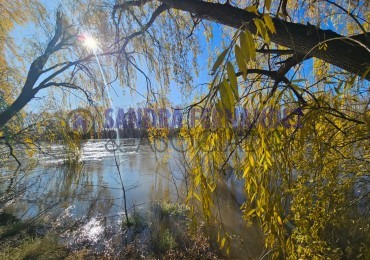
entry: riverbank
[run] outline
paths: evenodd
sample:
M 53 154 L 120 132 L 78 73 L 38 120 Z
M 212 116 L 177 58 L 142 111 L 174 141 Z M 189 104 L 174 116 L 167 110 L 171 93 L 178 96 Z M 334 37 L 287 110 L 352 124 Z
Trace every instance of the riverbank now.
M 74 244 L 64 238 L 66 233 L 73 234 L 84 226 L 84 223 L 56 227 L 42 219 L 31 222 L 22 222 L 10 214 L 2 213 L 0 217 L 0 259 L 120 259 L 222 259 L 217 249 L 211 243 L 202 225 L 196 230 L 191 230 L 189 223 L 188 211 L 185 205 L 162 202 L 152 204 L 148 212 L 134 212 L 130 217 L 129 225 L 122 220 L 121 229 L 112 233 L 111 237 L 107 237 L 99 242 L 95 240 L 74 240 Z M 112 251 L 100 243 L 104 243 L 104 240 L 114 241 Z

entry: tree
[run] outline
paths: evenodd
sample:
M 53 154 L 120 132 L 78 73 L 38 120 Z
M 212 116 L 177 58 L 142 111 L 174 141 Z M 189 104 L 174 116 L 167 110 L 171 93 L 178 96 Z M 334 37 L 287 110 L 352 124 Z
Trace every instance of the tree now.
M 271 39 L 272 42 L 278 45 L 290 49 L 284 54 L 296 54 L 298 62 L 305 58 L 315 57 L 345 70 L 370 79 L 366 72 L 369 66 L 369 47 L 368 34 L 364 28 L 354 15 L 350 15 L 358 25 L 362 33 L 354 36 L 341 35 L 330 30 L 324 30 L 309 23 L 305 24 L 289 22 L 280 18 L 276 18 L 282 13 L 277 13 L 275 17 L 265 16 L 257 11 L 257 7 L 245 10 L 238 6 L 234 7 L 228 3 L 224 4 L 202 1 L 195 1 L 191 0 L 183 1 L 157 1 L 162 4 L 157 8 L 153 15 L 153 19 L 163 11 L 169 9 L 175 9 L 187 12 L 191 14 L 196 18 L 205 19 L 238 29 L 248 29 L 251 33 L 256 34 L 258 23 L 253 22 L 257 19 L 266 19 L 267 23 L 266 26 L 273 24 L 274 28 L 266 37 Z M 141 5 L 152 1 L 129 1 L 129 2 L 114 6 L 115 10 L 120 10 L 129 8 L 130 6 Z M 279 5 L 286 13 L 286 6 L 288 1 L 281 1 Z M 322 1 L 337 6 L 342 10 L 343 7 L 330 1 Z M 271 0 L 269 6 L 265 6 L 267 12 L 270 12 Z M 368 4 L 364 3 L 364 8 L 368 8 Z M 273 50 L 265 52 L 274 53 Z
M 59 11 L 57 14 L 56 27 L 54 36 L 48 44 L 43 53 L 34 60 L 31 65 L 26 79 L 20 93 L 14 102 L 1 112 L 0 121 L 0 127 L 6 126 L 4 125 L 25 107 L 36 95 L 40 90 L 55 86 L 76 89 L 81 88 L 73 84 L 73 79 L 69 82 L 53 82 L 58 75 L 71 68 L 91 59 L 94 55 L 90 55 L 82 59 L 71 62 L 66 61 L 52 66 L 48 68 L 44 68 L 50 57 L 52 55 L 59 51 L 72 45 L 72 42 L 75 41 L 78 35 L 70 31 L 71 27 L 63 19 L 62 15 Z M 36 84 L 38 80 L 40 80 L 41 75 L 47 75 L 50 71 L 54 72 L 51 75 L 45 76 L 46 78 L 41 80 L 41 83 Z
M 32 9 L 29 16 L 35 21 L 37 29 L 42 28 L 45 34 L 44 38 L 39 35 L 36 41 L 28 40 L 27 44 L 22 57 L 19 53 L 10 52 L 9 56 L 18 58 L 17 62 L 11 62 L 1 70 L 1 83 L 3 87 L 0 103 L 0 142 L 8 146 L 10 155 L 15 158 L 13 145 L 19 144 L 39 149 L 38 145 L 34 147 L 41 139 L 42 131 L 36 130 L 45 127 L 46 121 L 51 118 L 44 117 L 53 113 L 44 113 L 40 110 L 37 120 L 27 120 L 23 108 L 38 96 L 40 92 L 45 94 L 53 88 L 54 92 L 49 92 L 49 96 L 59 95 L 59 102 L 62 102 L 65 92 L 76 91 L 83 94 L 87 103 L 93 105 L 98 101 L 103 100 L 104 86 L 100 76 L 100 71 L 96 63 L 97 56 L 85 46 L 82 38 L 87 36 L 85 32 L 80 32 L 81 26 L 69 22 L 69 17 L 63 14 L 62 6 L 56 13 L 56 19 L 54 28 L 48 21 L 49 14 L 45 15 L 42 5 L 27 1 L 21 4 L 17 2 L 11 4 L 6 2 L 4 11 L 16 21 L 2 21 L 2 35 L 1 58 L 6 57 L 7 46 L 15 45 L 9 37 L 5 38 L 11 30 L 14 22 L 26 22 L 24 11 L 14 14 L 14 9 L 17 5 L 22 6 L 25 10 Z M 27 60 L 31 60 L 29 68 L 24 75 L 20 68 L 22 64 L 27 64 Z M 99 55 L 100 60 L 112 54 L 108 52 Z M 64 6 L 64 11 L 68 10 L 69 6 Z M 53 108 L 50 102 L 48 109 Z M 46 38 L 46 44 L 41 42 Z M 104 59 L 107 64 L 110 60 Z M 42 10 L 37 12 L 37 8 Z M 80 15 L 81 20 L 84 15 Z M 93 26 L 89 27 L 93 30 Z
M 76 10 L 83 10 L 87 15 L 82 18 L 83 24 L 92 24 L 91 31 L 105 35 L 106 54 L 117 54 L 117 59 L 108 66 L 124 85 L 132 89 L 136 74 L 146 79 L 148 100 L 163 99 L 172 82 L 179 84 L 185 94 L 195 89 L 194 80 L 199 73 L 200 49 L 208 48 L 212 61 L 209 90 L 187 108 L 198 107 L 202 109 L 202 117 L 192 130 L 186 127 L 179 132 L 187 144 L 186 159 L 189 178 L 188 203 L 193 214 L 200 204 L 206 221 L 219 223 L 220 247 L 228 252 L 233 244 L 231 233 L 222 224 L 222 212 L 217 210 L 217 190 L 225 175 L 230 174 L 244 183 L 246 200 L 242 207 L 243 215 L 247 222 L 258 222 L 265 235 L 265 246 L 272 257 L 313 258 L 365 257 L 369 255 L 369 193 L 367 189 L 369 166 L 369 139 L 368 90 L 370 51 L 368 31 L 369 25 L 369 5 L 367 1 L 321 1 L 311 0 L 291 1 L 285 0 L 245 1 L 157 0 L 143 0 L 125 1 L 107 6 L 97 1 L 72 1 Z M 18 97 L 0 110 L 0 128 L 7 129 L 12 120 L 41 90 L 53 87 L 66 89 L 81 90 L 91 100 L 91 96 L 81 85 L 87 81 L 94 83 L 89 90 L 96 94 L 102 90 L 89 64 L 93 57 L 75 43 L 78 34 L 59 12 L 54 35 L 43 50 L 32 63 Z M 213 48 L 212 39 L 222 38 L 219 53 Z M 243 124 L 237 129 L 241 115 L 236 113 L 240 107 L 244 107 Z M 79 79 L 76 75 L 76 71 L 82 74 Z
M 38 4 L 31 1 L 23 1 L 22 3 L 19 1 L 0 1 L 0 5 L 1 9 L 0 14 L 2 18 L 0 25 L 0 68 L 1 72 L 0 76 L 1 92 L 1 110 L 5 104 L 12 101 L 12 90 L 10 84 L 16 82 L 16 70 L 12 68 L 5 57 L 8 49 L 10 53 L 17 57 L 16 48 L 14 48 L 14 40 L 10 37 L 9 32 L 14 29 L 15 25 L 22 25 L 31 20 L 35 20 L 37 16 L 42 16 L 44 11 L 41 5 Z
M 191 183 L 187 199 L 193 213 L 200 202 L 205 217 L 209 222 L 216 221 L 220 224 L 220 247 L 229 250 L 232 245 L 232 237 L 222 223 L 222 212 L 217 211 L 217 189 L 219 180 L 233 168 L 233 176 L 244 182 L 246 199 L 242 207 L 244 218 L 249 222 L 258 222 L 265 235 L 265 246 L 272 257 L 313 258 L 365 257 L 369 255 L 368 219 L 369 205 L 368 178 L 369 164 L 368 89 L 370 53 L 368 33 L 369 4 L 365 1 L 269 1 L 249 1 L 249 5 L 242 1 L 228 1 L 222 4 L 217 1 L 183 0 L 143 0 L 120 2 L 113 7 L 113 16 L 117 31 L 117 44 L 124 57 L 135 67 L 135 55 L 143 55 L 152 70 L 161 72 L 156 74 L 158 81 L 171 77 L 179 80 L 179 73 L 186 77 L 186 61 L 194 58 L 189 54 L 183 55 L 185 49 L 192 50 L 198 47 L 202 37 L 196 30 L 202 25 L 205 34 L 211 37 L 215 25 L 207 21 L 233 28 L 231 32 L 223 26 L 223 50 L 218 56 L 211 69 L 212 77 L 208 92 L 199 100 L 194 101 L 190 107 L 200 107 L 203 111 L 203 117 L 194 129 L 184 128 L 180 135 L 188 141 L 189 150 L 186 155 Z M 240 105 L 248 112 L 248 124 L 242 125 L 242 135 L 234 128 L 239 115 L 234 113 Z M 314 24 L 300 22 L 300 16 Z M 158 62 L 163 60 L 165 70 Z M 326 24 L 328 29 L 319 29 Z M 216 114 L 206 112 L 216 110 Z M 350 223 L 357 223 L 349 228 Z

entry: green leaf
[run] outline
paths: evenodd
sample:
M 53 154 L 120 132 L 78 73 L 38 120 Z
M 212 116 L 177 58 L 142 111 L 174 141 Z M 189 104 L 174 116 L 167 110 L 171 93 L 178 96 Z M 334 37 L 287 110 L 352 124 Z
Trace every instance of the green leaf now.
M 278 13 L 278 16 L 284 19 L 288 18 L 286 17 L 288 16 L 283 13 Z
M 212 72 L 211 70 L 212 76 L 215 73 L 224 60 L 226 55 L 228 51 L 228 49 L 225 49 L 218 57 L 212 68 Z
M 227 86 L 226 88 L 227 83 L 228 82 L 224 81 L 220 84 L 219 91 L 222 104 L 225 109 L 229 109 L 231 106 L 231 102 L 227 92 Z
M 228 62 L 227 65 L 227 72 L 232 91 L 236 100 L 238 100 L 239 99 L 238 94 L 238 89 L 237 80 L 234 68 L 231 62 Z

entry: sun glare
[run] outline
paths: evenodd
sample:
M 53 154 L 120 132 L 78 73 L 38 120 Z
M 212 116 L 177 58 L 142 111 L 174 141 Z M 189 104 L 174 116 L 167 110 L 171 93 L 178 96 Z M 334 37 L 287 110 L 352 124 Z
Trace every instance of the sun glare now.
M 93 37 L 89 36 L 86 36 L 86 34 L 83 38 L 83 43 L 85 47 L 94 51 L 96 51 L 98 48 L 98 42 Z

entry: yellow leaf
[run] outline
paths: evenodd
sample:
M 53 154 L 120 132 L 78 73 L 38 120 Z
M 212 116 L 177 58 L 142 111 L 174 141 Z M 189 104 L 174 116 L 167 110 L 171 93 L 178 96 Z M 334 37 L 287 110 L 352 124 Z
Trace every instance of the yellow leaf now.
M 29 138 L 27 136 L 24 140 L 25 143 L 31 144 L 32 142 L 33 141 Z
M 270 43 L 270 39 L 268 33 L 266 29 L 266 26 L 264 22 L 260 19 L 253 19 L 254 21 L 254 23 L 257 28 L 258 33 L 259 33 L 264 40 L 265 42 L 269 44 Z
M 265 0 L 265 6 L 268 11 L 270 11 L 271 5 L 271 0 Z
M 200 202 L 201 202 L 201 200 L 198 194 L 194 192 L 193 194 L 196 199 Z
M 230 84 L 232 92 L 233 92 L 235 99 L 238 99 L 238 91 L 237 80 L 234 68 L 231 62 L 228 62 L 227 65 L 227 71 Z
M 257 211 L 255 210 L 257 209 L 252 209 L 248 211 L 245 215 L 245 217 L 249 217 L 250 216 Z
M 227 53 L 228 49 L 227 49 L 223 51 L 218 57 L 212 68 L 211 73 L 214 74 L 217 70 L 224 60 Z
M 247 74 L 247 69 L 244 55 L 243 55 L 242 51 L 238 45 L 235 45 L 235 55 L 236 59 L 239 69 L 243 74 L 244 75 L 242 75 L 245 81 Z
M 245 41 L 248 47 L 248 49 L 251 61 L 256 59 L 256 54 L 255 43 L 252 34 L 249 30 L 246 30 L 244 33 L 245 37 Z
M 220 249 L 222 249 L 224 247 L 226 240 L 226 238 L 223 238 L 220 245 Z
M 231 87 L 228 83 L 226 79 L 224 79 L 220 86 L 219 90 L 223 107 L 225 109 L 233 114 L 234 112 L 234 107 L 235 99 L 231 89 Z
M 270 15 L 266 14 L 264 14 L 263 17 L 263 19 L 267 28 L 268 28 L 271 33 L 276 33 L 276 30 L 274 24 Z
M 245 60 L 245 62 L 248 62 L 250 60 L 250 56 L 249 43 L 247 41 L 246 33 L 244 32 L 240 34 L 240 46 L 243 56 Z
M 253 156 L 251 155 L 250 154 L 249 159 L 250 165 L 253 167 L 255 165 Z
M 255 197 L 257 196 L 257 192 L 255 192 L 251 197 L 250 201 L 252 201 L 250 202 L 254 201 Z M 256 186 L 256 185 L 255 184 L 255 186 Z
M 243 177 L 244 179 L 246 175 L 247 177 L 247 175 L 250 170 L 250 166 L 247 166 L 245 170 L 244 169 Z
M 362 75 L 361 78 L 362 79 L 364 79 L 370 71 L 370 66 L 369 66 Z
M 201 182 L 201 178 L 200 174 L 197 174 L 194 178 L 194 183 L 196 187 L 199 186 L 200 182 Z
M 247 6 L 249 7 L 245 8 L 246 11 L 251 12 L 257 15 L 258 15 L 257 7 L 254 5 L 250 5 L 252 6 Z
M 283 223 L 279 215 L 277 218 L 279 224 L 282 225 L 283 225 Z

